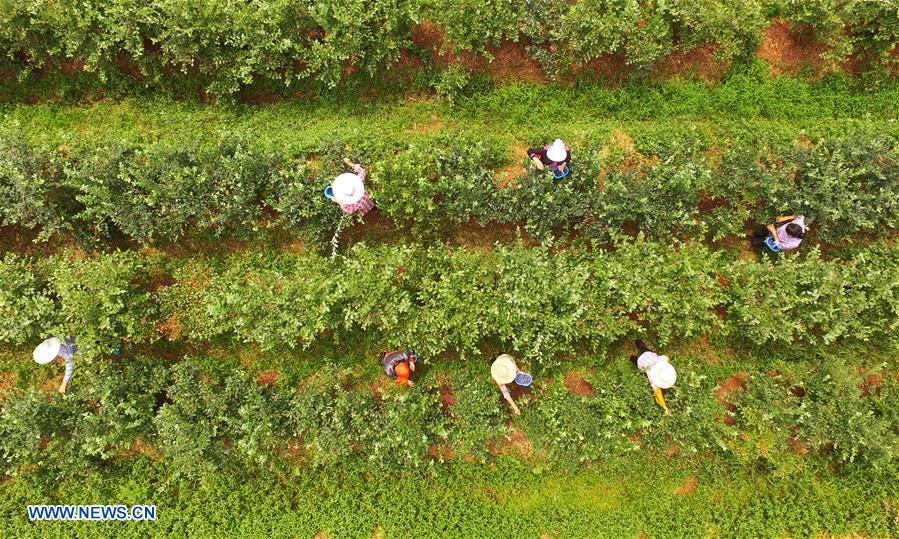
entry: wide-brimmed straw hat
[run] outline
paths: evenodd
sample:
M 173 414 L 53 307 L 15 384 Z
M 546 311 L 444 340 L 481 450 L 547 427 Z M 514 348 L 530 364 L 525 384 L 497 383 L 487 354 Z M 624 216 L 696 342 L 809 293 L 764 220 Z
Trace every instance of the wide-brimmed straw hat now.
M 675 369 L 668 361 L 667 356 L 660 356 L 660 361 L 655 364 L 647 370 L 647 375 L 652 385 L 662 389 L 668 389 L 674 385 L 677 377 Z
M 562 162 L 567 159 L 568 155 L 565 145 L 561 139 L 556 139 L 552 144 L 548 150 L 546 154 L 549 159 L 555 162 Z
M 512 357 L 507 354 L 503 354 L 498 356 L 491 366 L 491 375 L 498 384 L 508 384 L 514 381 L 517 373 L 517 367 Z
M 33 354 L 33 358 L 36 363 L 44 365 L 50 363 L 58 356 L 61 349 L 61 343 L 59 339 L 54 337 L 45 340 L 34 349 Z
M 362 179 L 358 175 L 351 173 L 343 173 L 336 177 L 331 186 L 333 194 L 335 200 L 341 204 L 348 205 L 354 204 L 360 200 L 364 195 L 364 187 Z

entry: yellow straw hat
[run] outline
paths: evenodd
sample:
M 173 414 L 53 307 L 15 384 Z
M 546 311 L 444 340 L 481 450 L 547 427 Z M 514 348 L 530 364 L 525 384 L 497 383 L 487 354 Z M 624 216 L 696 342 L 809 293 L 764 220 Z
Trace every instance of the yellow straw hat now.
M 498 356 L 491 366 L 491 375 L 498 384 L 508 384 L 514 381 L 517 373 L 517 367 L 512 357 L 507 354 L 503 354 Z

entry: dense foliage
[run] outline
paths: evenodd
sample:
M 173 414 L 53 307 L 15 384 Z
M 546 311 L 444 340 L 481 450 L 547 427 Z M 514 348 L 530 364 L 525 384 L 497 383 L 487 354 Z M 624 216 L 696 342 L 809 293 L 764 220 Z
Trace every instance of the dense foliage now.
M 248 136 L 231 133 L 209 144 L 114 142 L 77 151 L 28 144 L 16 126 L 4 128 L 0 151 L 0 214 L 4 223 L 36 228 L 42 241 L 59 231 L 73 230 L 81 237 L 109 240 L 125 238 L 143 244 L 172 242 L 192 233 L 246 237 L 266 226 L 284 226 L 321 245 L 330 240 L 341 221 L 341 211 L 320 192 L 345 167 L 340 159 L 348 155 L 370 167 L 368 183 L 380 212 L 421 237 L 443 237 L 446 223 L 519 224 L 539 241 L 569 231 L 607 242 L 621 230 L 641 231 L 650 238 L 742 236 L 751 224 L 770 222 L 776 214 L 805 213 L 814 237 L 828 242 L 863 232 L 883 236 L 899 224 L 899 149 L 894 138 L 861 130 L 775 149 L 745 146 L 722 153 L 688 140 L 678 144 L 649 141 L 645 148 L 622 150 L 604 139 L 574 146 L 573 175 L 558 183 L 540 171 L 499 171 L 506 157 L 505 149 L 461 135 L 441 134 L 421 142 L 398 146 L 370 139 L 357 149 L 329 140 L 310 153 L 289 155 L 254 147 Z
M 13 290 L 40 290 L 36 298 L 4 300 L 5 326 L 27 328 L 33 334 L 74 334 L 98 353 L 106 353 L 121 337 L 132 342 L 153 341 L 162 335 L 171 340 L 200 342 L 224 338 L 258 345 L 264 349 L 305 348 L 320 342 L 351 342 L 360 335 L 376 335 L 384 343 L 410 343 L 429 356 L 452 350 L 473 358 L 485 344 L 496 343 L 540 364 L 554 364 L 558 355 L 585 349 L 598 351 L 621 338 L 646 335 L 661 343 L 707 337 L 757 346 L 798 343 L 827 344 L 837 341 L 894 341 L 899 317 L 897 248 L 887 243 L 860 249 L 840 260 L 823 261 L 816 249 L 804 256 L 733 260 L 698 243 L 658 244 L 639 238 L 633 242 L 620 241 L 612 251 L 569 249 L 556 253 L 546 247 L 499 246 L 489 252 L 438 248 L 356 246 L 345 256 L 334 259 L 314 254 L 279 254 L 253 251 L 218 260 L 143 259 L 119 253 L 78 259 L 70 255 L 55 256 L 38 265 L 10 256 L 2 262 L 0 274 Z M 34 301 L 57 308 L 31 309 Z M 17 336 L 7 332 L 4 338 L 19 341 Z
M 799 457 L 810 452 L 847 471 L 895 474 L 898 456 L 893 441 L 899 432 L 896 414 L 884 405 L 899 381 L 882 366 L 856 373 L 839 358 L 827 358 L 824 363 L 782 362 L 764 374 L 742 375 L 742 382 L 722 394 L 722 384 L 714 379 L 716 369 L 681 358 L 679 384 L 667 394 L 675 414 L 665 418 L 654 404 L 645 379 L 622 357 L 594 375 L 585 375 L 593 394 L 579 395 L 550 380 L 539 380 L 530 393 L 518 398 L 525 413 L 511 425 L 504 425 L 499 393 L 486 379 L 445 381 L 455 386 L 458 399 L 441 406 L 436 383 L 425 383 L 413 389 L 392 384 L 373 393 L 352 371 L 323 367 L 297 390 L 285 384 L 261 385 L 240 368 L 227 373 L 202 367 L 203 360 L 189 359 L 170 366 L 152 358 L 136 357 L 110 364 L 91 366 L 66 397 L 52 399 L 32 390 L 7 395 L 0 412 L 0 471 L 13 476 L 39 465 L 46 476 L 69 475 L 140 452 L 152 458 L 165 458 L 170 480 L 198 478 L 247 466 L 265 471 L 291 461 L 325 469 L 356 463 L 374 471 L 389 472 L 432 466 L 434 461 L 509 451 L 500 439 L 529 440 L 527 451 L 543 452 L 562 467 L 620 457 L 645 448 L 719 457 L 716 466 L 764 469 L 777 475 L 792 475 L 811 463 Z M 872 375 L 879 377 L 877 385 L 862 385 Z
M 219 96 L 232 95 L 255 83 L 286 90 L 308 82 L 332 88 L 357 70 L 370 73 L 395 66 L 404 51 L 416 50 L 413 37 L 422 33 L 436 35 L 417 44 L 439 50 L 473 51 L 491 60 L 502 40 L 527 42 L 527 52 L 542 64 L 551 77 L 569 73 L 572 65 L 585 65 L 598 58 L 621 57 L 641 73 L 674 53 L 711 46 L 719 63 L 749 57 L 756 51 L 764 26 L 781 16 L 831 46 L 829 57 L 835 62 L 856 56 L 869 66 L 896 65 L 894 50 L 899 26 L 897 8 L 889 2 L 818 0 L 810 3 L 785 0 L 755 0 L 739 2 L 704 0 L 668 3 L 617 0 L 561 2 L 516 0 L 497 2 L 438 0 L 319 1 L 311 4 L 293 0 L 275 0 L 204 2 L 122 0 L 78 2 L 71 0 L 62 2 L 3 3 L 0 13 L 0 51 L 7 65 L 18 72 L 19 79 L 36 81 L 52 69 L 71 74 L 83 71 L 105 83 L 125 77 L 133 79 L 132 87 L 154 87 L 191 79 L 199 88 Z M 444 73 L 465 75 L 455 67 Z M 438 80 L 437 87 L 447 87 L 447 80 Z

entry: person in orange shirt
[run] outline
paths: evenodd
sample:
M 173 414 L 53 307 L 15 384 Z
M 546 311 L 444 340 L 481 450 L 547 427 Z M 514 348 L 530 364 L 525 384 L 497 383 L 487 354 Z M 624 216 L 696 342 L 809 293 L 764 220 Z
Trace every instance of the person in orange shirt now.
M 414 350 L 403 350 L 405 351 L 382 352 L 380 356 L 380 363 L 384 369 L 387 376 L 394 380 L 399 384 L 411 386 L 416 385 L 410 379 L 411 374 L 415 369 L 415 363 L 418 359 L 417 354 Z

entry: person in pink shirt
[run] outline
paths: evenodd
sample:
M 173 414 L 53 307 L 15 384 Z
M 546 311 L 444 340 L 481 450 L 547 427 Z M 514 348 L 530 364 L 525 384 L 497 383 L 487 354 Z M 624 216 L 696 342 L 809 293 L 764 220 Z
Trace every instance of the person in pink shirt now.
M 326 193 L 329 199 L 339 204 L 343 212 L 348 214 L 359 213 L 363 215 L 374 208 L 374 204 L 364 186 L 366 171 L 362 166 L 345 158 L 344 162 L 352 169 L 354 173 L 343 173 L 336 177 L 329 188 L 330 194 Z
M 804 215 L 789 215 L 777 217 L 774 223 L 755 231 L 750 238 L 752 244 L 757 247 L 766 247 L 773 252 L 787 251 L 794 250 L 799 247 L 807 230 L 804 220 Z

